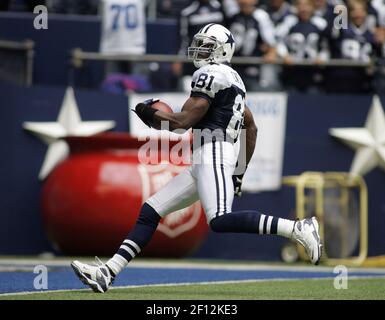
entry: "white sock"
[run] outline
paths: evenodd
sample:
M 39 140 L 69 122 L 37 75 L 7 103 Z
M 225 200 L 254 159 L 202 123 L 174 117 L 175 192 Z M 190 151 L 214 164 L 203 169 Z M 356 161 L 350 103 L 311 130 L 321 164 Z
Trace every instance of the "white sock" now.
M 129 239 L 125 239 L 117 252 L 106 264 L 112 271 L 115 275 L 116 275 L 121 272 L 136 255 L 140 253 L 141 249 L 138 244 L 133 241 Z
M 278 219 L 277 230 L 277 234 L 284 237 L 289 238 L 289 239 L 292 238 L 292 234 L 294 229 L 295 221 L 291 220 L 283 219 L 284 218 L 280 218 Z
M 113 272 L 115 276 L 119 273 L 128 265 L 128 261 L 125 258 L 118 254 L 115 254 L 106 264 L 112 271 Z

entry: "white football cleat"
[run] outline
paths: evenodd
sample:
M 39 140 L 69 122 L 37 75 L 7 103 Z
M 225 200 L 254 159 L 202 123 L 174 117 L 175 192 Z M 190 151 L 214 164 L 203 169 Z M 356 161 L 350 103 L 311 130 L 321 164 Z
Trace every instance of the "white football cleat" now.
M 114 279 L 109 270 L 107 266 L 97 257 L 95 257 L 95 265 L 84 264 L 77 260 L 72 262 L 71 266 L 78 277 L 83 283 L 87 285 L 95 292 L 103 293 L 107 291 L 109 286 L 111 285 Z
M 295 222 L 292 238 L 302 245 L 305 249 L 307 254 L 309 257 L 311 262 L 316 265 L 318 264 L 322 254 L 322 245 L 320 239 L 319 230 L 319 226 L 318 222 L 315 217 L 305 219 Z

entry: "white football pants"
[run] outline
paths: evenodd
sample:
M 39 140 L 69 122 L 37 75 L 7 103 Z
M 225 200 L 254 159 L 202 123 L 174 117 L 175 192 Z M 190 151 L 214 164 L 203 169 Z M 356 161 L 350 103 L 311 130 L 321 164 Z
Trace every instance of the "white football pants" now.
M 234 195 L 234 188 L 232 178 L 238 158 L 239 146 L 230 142 L 216 141 L 217 142 L 207 143 L 193 152 L 193 164 L 171 180 L 160 190 L 149 198 L 146 202 L 162 217 L 170 213 L 189 206 L 198 200 L 200 200 L 205 212 L 208 224 L 214 218 L 220 215 L 231 212 Z

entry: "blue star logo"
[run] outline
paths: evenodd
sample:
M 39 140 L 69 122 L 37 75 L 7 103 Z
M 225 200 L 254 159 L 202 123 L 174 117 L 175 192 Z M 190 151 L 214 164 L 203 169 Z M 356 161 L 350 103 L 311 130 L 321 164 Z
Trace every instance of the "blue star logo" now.
M 233 35 L 232 37 L 231 33 L 227 34 L 226 34 L 228 38 L 226 42 L 224 43 L 228 43 L 232 45 L 231 46 L 233 45 L 235 41 L 234 40 Z

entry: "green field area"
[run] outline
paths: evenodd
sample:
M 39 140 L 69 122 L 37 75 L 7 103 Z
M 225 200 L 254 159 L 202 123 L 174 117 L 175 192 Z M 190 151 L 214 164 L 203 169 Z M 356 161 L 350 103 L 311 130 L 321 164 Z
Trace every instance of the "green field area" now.
M 110 299 L 115 300 L 202 300 L 232 300 L 236 299 L 257 300 L 267 299 L 271 300 L 312 299 L 330 300 L 347 299 L 356 299 L 385 300 L 385 278 L 377 278 L 375 279 L 350 279 L 348 283 L 348 289 L 335 289 L 333 285 L 333 279 L 311 280 L 261 281 L 226 284 L 210 284 L 190 285 L 168 286 L 153 286 L 126 288 L 116 288 L 111 290 L 104 294 L 97 294 L 87 290 L 24 294 L 26 295 L 0 296 L 0 300 L 25 300 L 106 300 Z

